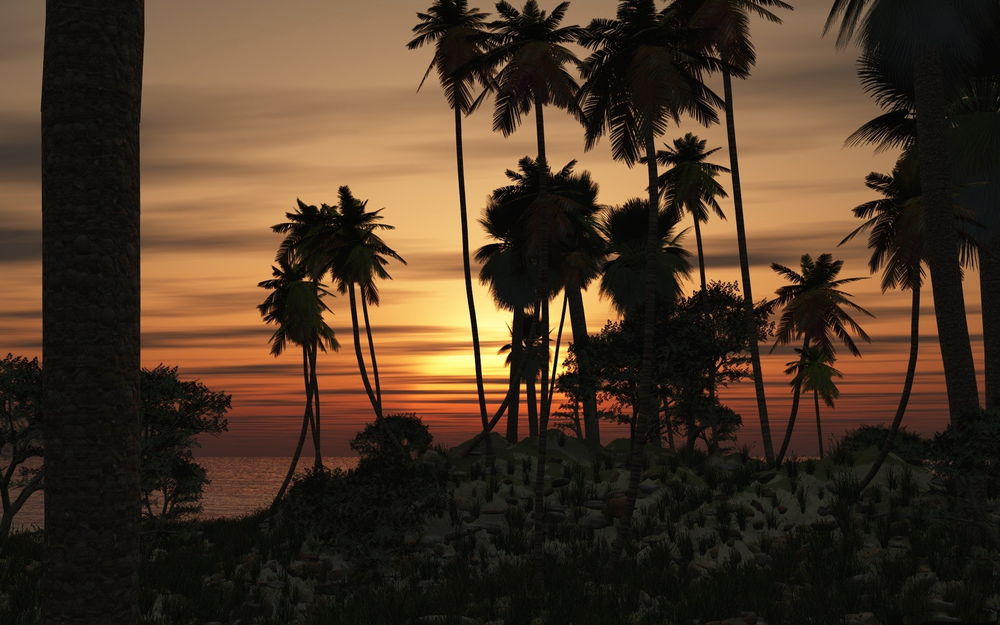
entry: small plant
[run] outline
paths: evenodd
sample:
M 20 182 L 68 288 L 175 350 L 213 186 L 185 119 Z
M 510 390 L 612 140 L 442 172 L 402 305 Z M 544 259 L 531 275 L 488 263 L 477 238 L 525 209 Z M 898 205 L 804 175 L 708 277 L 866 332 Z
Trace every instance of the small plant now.
M 787 474 L 790 480 L 794 482 L 798 478 L 799 461 L 797 457 L 793 456 L 786 460 L 785 465 L 786 474 Z
M 905 465 L 900 476 L 900 492 L 903 497 L 904 501 L 908 501 L 913 496 L 917 494 L 918 488 L 912 469 L 909 465 Z
M 832 492 L 837 496 L 838 500 L 845 501 L 848 505 L 852 505 L 860 501 L 861 495 L 860 484 L 858 478 L 852 470 L 838 473 L 834 476 Z
M 748 445 L 742 445 L 739 449 L 738 454 L 741 464 L 745 465 L 748 464 L 750 457 L 750 451 Z
M 800 507 L 801 512 L 805 514 L 807 501 L 808 493 L 808 488 L 804 485 L 800 485 L 796 490 L 795 495 Z
M 895 467 L 890 465 L 887 469 L 886 474 L 887 487 L 890 493 L 897 489 L 899 486 L 899 475 L 896 470 Z
M 804 471 L 808 475 L 814 475 L 816 471 L 817 465 L 817 461 L 811 458 L 806 460 L 803 464 Z

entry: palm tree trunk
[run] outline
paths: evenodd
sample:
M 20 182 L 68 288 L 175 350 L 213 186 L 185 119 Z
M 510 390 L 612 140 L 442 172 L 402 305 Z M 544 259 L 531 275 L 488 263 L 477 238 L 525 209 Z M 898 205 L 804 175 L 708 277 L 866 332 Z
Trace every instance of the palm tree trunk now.
M 625 516 L 619 523 L 616 539 L 618 550 L 627 547 L 631 540 L 631 521 L 635 507 L 645 451 L 645 444 L 653 424 L 657 422 L 658 404 L 653 381 L 655 341 L 656 288 L 654 267 L 658 250 L 658 220 L 659 216 L 658 181 L 654 130 L 650 127 L 645 129 L 645 143 L 647 162 L 649 205 L 646 245 L 646 265 L 644 269 L 644 280 L 645 298 L 643 310 L 642 350 L 637 384 L 638 410 L 631 449 L 630 474 L 626 495 L 627 501 Z
M 896 412 L 889 432 L 881 445 L 878 457 L 861 483 L 860 490 L 866 489 L 878 473 L 891 450 L 907 407 L 914 380 L 918 354 L 919 340 L 920 298 L 920 286 L 914 286 L 912 293 L 910 343 L 910 349 L 907 369 L 903 388 Z
M 369 379 L 363 356 L 360 339 L 359 321 L 357 310 L 357 298 L 354 283 L 349 283 L 349 302 L 351 311 L 352 323 L 353 339 L 358 366 L 365 390 L 375 413 L 376 420 L 380 421 L 382 417 L 380 406 Z
M 821 425 L 820 412 L 820 403 L 817 389 L 814 389 L 814 402 L 816 421 L 819 455 L 820 459 L 824 458 L 823 438 Z
M 747 311 L 751 312 L 754 307 L 744 214 L 734 115 L 734 106 L 731 74 L 727 70 L 723 70 L 726 121 L 733 197 L 734 213 L 740 262 L 743 295 Z M 771 463 L 774 458 L 773 445 L 770 428 L 758 341 L 751 341 L 749 347 L 763 444 L 766 460 Z
M 533 375 L 526 379 L 525 383 L 526 387 L 526 397 L 528 414 L 529 436 L 534 437 L 538 436 L 538 407 L 536 395 L 535 376 Z
M 363 294 L 361 298 L 363 317 L 372 367 L 372 375 L 374 382 L 375 395 L 377 401 L 379 414 L 383 414 L 383 406 L 380 382 L 380 377 L 377 362 L 367 304 L 366 299 Z
M 547 412 L 551 415 L 551 408 L 557 376 L 560 347 L 568 305 L 568 298 L 564 291 L 564 299 L 559 323 L 551 373 L 547 398 Z
M 518 437 L 521 378 L 523 374 L 523 368 L 520 363 L 523 359 L 523 336 L 524 310 L 516 306 L 512 318 L 512 325 L 511 360 L 509 370 L 507 417 L 507 439 L 511 444 L 518 442 Z
M 317 361 L 318 353 L 318 341 L 313 343 L 310 349 L 310 382 L 312 389 L 312 399 L 314 406 L 312 414 L 314 453 L 314 469 L 318 471 L 322 471 L 324 467 L 320 441 L 320 402 L 318 386 Z
M 695 216 L 694 223 L 694 227 L 696 236 L 696 240 L 700 277 L 700 283 L 703 296 L 707 290 L 707 285 L 706 272 L 704 258 L 703 244 L 700 225 L 700 221 Z
M 600 446 L 600 429 L 597 412 L 596 386 L 592 379 L 592 365 L 587 348 L 589 338 L 581 289 L 578 285 L 568 285 L 565 292 L 569 302 L 569 309 L 573 341 L 580 381 L 580 387 L 579 392 L 583 410 L 583 416 L 585 439 L 592 449 L 597 450 Z
M 459 193 L 463 267 L 467 304 L 469 311 L 477 389 L 477 393 L 485 444 L 485 460 L 488 471 L 492 474 L 495 462 L 492 441 L 488 434 L 489 426 L 483 377 L 481 353 L 472 282 L 467 207 L 465 181 L 462 123 L 462 113 L 460 108 L 455 108 L 456 157 Z
M 1000 410 L 1000 253 L 995 249 L 981 249 L 979 253 L 980 267 L 980 286 L 983 328 L 986 410 Z
M 299 438 L 288 470 L 279 490 L 269 509 L 273 510 L 281 501 L 295 473 L 304 445 L 308 429 L 313 419 L 312 387 L 309 363 L 310 360 L 307 347 L 303 345 L 303 375 L 305 383 L 306 399 L 304 416 Z
M 808 347 L 809 339 L 807 338 L 803 341 L 802 351 L 803 355 L 800 359 L 799 364 L 799 370 L 797 373 L 797 380 L 794 387 L 793 400 L 789 421 L 786 427 L 786 430 L 781 447 L 775 462 L 775 466 L 780 466 L 784 459 L 790 442 L 797 416 L 800 401 L 802 382 L 801 373 L 802 365 L 804 361 L 804 354 Z
M 976 412 L 980 407 L 962 285 L 962 271 L 959 263 L 957 235 L 955 229 L 946 131 L 947 127 L 946 112 L 945 78 L 941 51 L 927 44 L 915 55 L 914 68 L 915 109 L 916 113 L 921 186 L 925 208 L 924 215 L 926 230 L 936 234 L 927 238 L 927 262 L 930 269 L 935 312 L 948 396 L 951 421 L 955 424 L 961 416 Z
M 46 14 L 41 108 L 42 174 L 42 215 L 43 437 L 45 452 L 44 544 L 40 590 L 41 622 L 47 625 L 77 624 L 132 625 L 139 622 L 140 416 L 140 161 L 139 146 L 144 30 L 143 0 L 48 0 Z

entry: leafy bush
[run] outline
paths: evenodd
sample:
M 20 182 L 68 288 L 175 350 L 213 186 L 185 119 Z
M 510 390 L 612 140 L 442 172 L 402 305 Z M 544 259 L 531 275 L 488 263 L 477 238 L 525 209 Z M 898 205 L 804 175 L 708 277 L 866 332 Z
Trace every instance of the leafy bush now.
M 881 425 L 864 425 L 858 428 L 848 431 L 836 444 L 836 450 L 848 454 L 853 455 L 871 446 L 880 447 L 890 431 L 888 427 Z M 931 454 L 931 442 L 915 433 L 907 431 L 905 427 L 901 427 L 896 436 L 893 443 L 893 452 L 908 463 L 920 466 Z
M 381 420 L 368 424 L 350 443 L 351 449 L 359 453 L 361 463 L 376 460 L 402 460 L 418 458 L 428 449 L 433 439 L 427 427 L 415 413 L 397 413 L 384 416 Z
M 932 463 L 934 471 L 949 481 L 965 476 L 982 476 L 984 487 L 988 489 L 987 496 L 995 496 L 1000 489 L 1000 412 L 990 411 L 962 417 L 957 423 L 949 425 L 944 432 L 937 435 L 933 440 Z

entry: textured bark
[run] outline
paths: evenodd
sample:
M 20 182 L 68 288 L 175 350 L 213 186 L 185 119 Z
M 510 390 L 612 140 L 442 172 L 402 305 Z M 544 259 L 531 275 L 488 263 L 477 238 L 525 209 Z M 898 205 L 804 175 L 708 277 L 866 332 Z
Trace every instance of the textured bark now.
M 529 436 L 534 437 L 538 435 L 538 407 L 536 389 L 536 382 L 533 376 L 525 380 L 526 392 L 526 397 L 528 417 Z
M 981 250 L 979 254 L 980 264 L 980 284 L 982 311 L 984 351 L 986 407 L 989 411 L 1000 409 L 1000 251 L 995 247 L 991 250 Z
M 459 193 L 463 267 L 467 304 L 469 311 L 478 399 L 485 450 L 485 463 L 491 475 L 495 462 L 495 458 L 491 438 L 487 435 L 490 429 L 487 411 L 482 368 L 481 350 L 472 284 L 466 191 L 465 180 L 462 123 L 462 113 L 460 108 L 454 109 L 455 119 L 456 157 Z
M 364 359 L 360 339 L 360 335 L 359 322 L 357 308 L 357 296 L 355 286 L 352 282 L 348 290 L 352 322 L 353 341 L 354 345 L 356 358 L 363 384 L 376 417 L 376 420 L 380 421 L 382 417 L 380 406 L 370 381 Z
M 915 57 L 915 104 L 920 165 L 920 175 L 926 231 L 935 234 L 927 238 L 927 263 L 930 269 L 935 312 L 948 396 L 951 421 L 955 423 L 960 416 L 977 411 L 980 407 L 962 285 L 962 271 L 959 263 L 957 234 L 955 230 L 947 139 L 945 79 L 941 52 L 926 45 Z
M 700 285 L 703 294 L 707 291 L 707 284 L 702 237 L 701 233 L 700 222 L 696 217 L 694 220 L 694 225 L 696 240 L 697 253 L 699 266 Z
M 372 365 L 372 376 L 374 383 L 374 387 L 375 395 L 378 407 L 377 409 L 379 414 L 383 414 L 383 405 L 379 373 L 368 309 L 366 300 L 363 295 L 361 299 L 363 316 L 370 358 Z
M 658 180 L 654 132 L 650 128 L 645 130 L 645 141 L 649 195 L 648 199 L 649 209 L 645 250 L 646 256 L 646 265 L 643 276 L 645 292 L 643 319 L 642 349 L 637 383 L 638 409 L 630 456 L 630 475 L 626 495 L 627 503 L 625 513 L 618 526 L 616 542 L 619 549 L 627 547 L 631 540 L 631 522 L 635 507 L 645 451 L 645 444 L 651 430 L 651 424 L 658 421 L 658 400 L 654 392 L 653 376 L 655 343 L 656 288 L 654 266 L 658 249 L 658 221 L 659 215 Z
M 786 429 L 782 444 L 775 462 L 775 466 L 780 466 L 785 458 L 787 450 L 789 446 L 797 416 L 801 395 L 802 381 L 799 373 L 799 378 L 794 387 L 793 400 L 790 416 Z M 803 355 L 808 348 L 809 340 L 805 339 L 802 346 Z M 800 372 L 803 361 L 800 358 Z
M 822 432 L 820 412 L 820 404 L 818 390 L 814 390 L 814 404 L 818 441 L 819 456 L 822 460 L 824 456 L 823 437 Z
M 306 440 L 307 432 L 314 420 L 313 409 L 313 390 L 312 377 L 310 369 L 310 358 L 307 347 L 303 345 L 303 375 L 306 399 L 303 421 L 296 447 L 286 475 L 271 505 L 271 509 L 275 508 L 281 501 L 295 473 Z
M 569 303 L 569 311 L 578 370 L 581 383 L 580 396 L 583 412 L 583 420 L 585 439 L 592 449 L 596 450 L 601 446 L 600 427 L 597 411 L 596 386 L 591 378 L 593 368 L 588 356 L 587 347 L 589 338 L 581 289 L 577 286 L 567 286 L 566 291 Z
M 518 442 L 518 437 L 521 377 L 523 372 L 521 364 L 523 360 L 523 333 L 524 313 L 522 309 L 517 308 L 513 311 L 512 320 L 511 360 L 509 370 L 507 417 L 507 439 L 511 444 Z
M 724 70 L 723 76 L 725 99 L 725 108 L 729 155 L 732 180 L 732 192 L 742 283 L 742 291 L 747 310 L 752 311 L 754 305 L 750 273 L 747 241 L 745 225 L 740 173 L 734 115 L 734 109 L 731 74 Z M 774 458 L 773 444 L 768 414 L 759 347 L 757 341 L 752 341 L 749 346 L 758 411 L 765 457 L 771 463 Z
M 880 448 L 879 455 L 867 474 L 861 482 L 860 490 L 865 490 L 878 473 L 892 448 L 906 410 L 913 384 L 917 362 L 919 343 L 920 295 L 920 287 L 913 289 L 911 294 L 912 300 L 911 310 L 910 347 L 907 369 L 902 392 L 889 432 Z
M 51 0 L 47 1 L 42 89 L 43 395 L 45 463 L 45 543 L 40 601 L 43 624 L 133 625 L 139 622 L 138 594 L 140 491 L 139 481 L 140 263 L 139 249 L 140 201 L 139 135 L 144 35 L 143 0 Z
M 309 382 L 311 389 L 313 407 L 312 414 L 312 423 L 314 450 L 314 469 L 319 470 L 323 470 L 323 458 L 321 448 L 321 440 L 320 431 L 321 427 L 319 389 L 318 388 L 317 360 L 318 354 L 318 342 L 314 342 L 309 349 Z

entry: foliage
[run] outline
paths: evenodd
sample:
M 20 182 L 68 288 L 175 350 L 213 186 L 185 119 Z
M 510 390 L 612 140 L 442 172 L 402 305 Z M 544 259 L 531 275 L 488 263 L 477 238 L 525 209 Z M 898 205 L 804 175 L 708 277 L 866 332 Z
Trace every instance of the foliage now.
M 880 447 L 891 430 L 887 427 L 882 425 L 863 425 L 858 428 L 847 431 L 837 443 L 837 448 L 849 454 L 855 454 L 872 446 Z M 921 465 L 927 459 L 930 452 L 930 441 L 913 432 L 909 432 L 903 427 L 897 432 L 893 445 L 893 453 L 910 464 Z
M 405 459 L 413 459 L 422 456 L 430 446 L 433 438 L 427 427 L 415 413 L 396 413 L 387 415 L 381 419 L 367 425 L 350 443 L 350 448 L 359 453 L 362 464 L 390 460 L 398 460 L 402 454 Z
M 935 472 L 949 481 L 971 476 L 983 476 L 986 481 L 984 485 L 994 497 L 1000 490 L 1000 411 L 995 410 L 971 415 L 965 415 L 947 427 L 944 431 L 935 436 L 932 445 L 932 462 Z
M 197 437 L 203 434 L 218 435 L 228 430 L 228 422 L 225 415 L 231 406 L 231 395 L 213 391 L 199 381 L 183 381 L 178 377 L 178 367 L 168 367 L 161 364 L 151 370 L 141 370 L 142 431 L 141 448 L 141 481 L 143 508 L 145 516 L 172 519 L 200 511 L 200 500 L 204 486 L 209 483 L 205 470 L 193 460 L 192 449 L 198 445 Z
M 0 544 L 2 544 L 11 526 L 14 516 L 33 493 L 42 487 L 42 469 L 24 466 L 33 458 L 40 458 L 42 454 L 40 409 L 41 393 L 41 370 L 37 358 L 32 359 L 8 354 L 0 363 L 0 501 L 2 505 L 0 512 Z M 12 499 L 13 490 L 20 492 Z
M 699 437 L 712 449 L 722 441 L 731 439 L 740 423 L 739 415 L 717 401 L 717 389 L 750 376 L 748 345 L 751 340 L 764 340 L 770 335 L 772 326 L 767 320 L 768 310 L 764 305 L 748 315 L 735 283 L 713 282 L 705 292 L 699 292 L 682 300 L 661 315 L 656 323 L 656 390 L 674 428 L 685 432 L 690 447 Z M 634 315 L 619 321 L 609 321 L 599 333 L 591 337 L 587 344 L 588 356 L 594 364 L 594 375 L 601 399 L 616 406 L 618 414 L 633 414 L 637 401 L 637 388 L 641 319 Z M 579 383 L 576 347 L 572 345 L 560 383 L 565 390 Z

